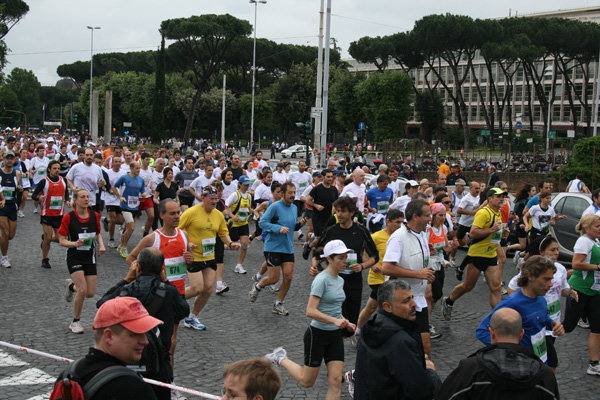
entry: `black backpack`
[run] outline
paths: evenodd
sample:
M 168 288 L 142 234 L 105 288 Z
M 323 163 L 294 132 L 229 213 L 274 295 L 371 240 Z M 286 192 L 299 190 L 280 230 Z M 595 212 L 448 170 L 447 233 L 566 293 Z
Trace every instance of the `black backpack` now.
M 139 364 L 137 364 L 135 370 L 141 374 L 142 376 L 155 379 L 163 370 L 163 360 L 168 353 L 169 349 L 165 349 L 161 342 L 157 336 L 158 327 L 145 333 L 149 343 L 144 348 Z M 166 286 L 164 282 L 161 282 L 155 291 L 151 301 L 145 307 L 148 312 L 152 317 L 156 315 L 164 303 L 166 294 Z M 128 285 L 123 287 L 120 293 L 120 297 L 127 297 L 131 296 L 128 291 Z

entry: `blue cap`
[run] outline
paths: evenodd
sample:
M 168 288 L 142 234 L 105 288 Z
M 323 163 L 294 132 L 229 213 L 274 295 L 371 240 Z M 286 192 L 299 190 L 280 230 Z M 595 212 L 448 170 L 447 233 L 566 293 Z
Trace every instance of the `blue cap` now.
M 249 185 L 250 183 L 250 178 L 246 175 L 241 175 L 238 179 L 238 183 L 245 185 Z

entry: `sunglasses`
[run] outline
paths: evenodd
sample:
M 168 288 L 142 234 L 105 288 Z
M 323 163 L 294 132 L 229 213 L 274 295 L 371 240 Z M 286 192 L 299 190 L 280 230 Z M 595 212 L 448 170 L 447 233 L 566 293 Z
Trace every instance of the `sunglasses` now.
M 446 201 L 441 203 L 445 204 L 452 204 L 452 202 L 450 201 Z

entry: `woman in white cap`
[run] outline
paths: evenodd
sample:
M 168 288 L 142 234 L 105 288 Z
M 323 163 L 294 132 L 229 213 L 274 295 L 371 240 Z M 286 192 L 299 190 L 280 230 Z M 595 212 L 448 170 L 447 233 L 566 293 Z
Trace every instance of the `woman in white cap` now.
M 351 252 L 341 240 L 332 240 L 325 245 L 321 258 L 326 259 L 328 265 L 325 270 L 316 276 L 311 286 L 311 291 L 306 313 L 312 320 L 304 336 L 304 363 L 303 367 L 287 358 L 287 352 L 282 346 L 263 357 L 276 366 L 282 365 L 294 379 L 303 387 L 312 387 L 316 381 L 323 358 L 327 366 L 329 386 L 326 399 L 339 399 L 341 395 L 341 388 L 344 360 L 344 348 L 342 334 L 343 329 L 353 332 L 356 327 L 342 316 L 342 303 L 346 300 L 343 288 L 344 280 L 337 275 L 347 267 L 347 253 Z

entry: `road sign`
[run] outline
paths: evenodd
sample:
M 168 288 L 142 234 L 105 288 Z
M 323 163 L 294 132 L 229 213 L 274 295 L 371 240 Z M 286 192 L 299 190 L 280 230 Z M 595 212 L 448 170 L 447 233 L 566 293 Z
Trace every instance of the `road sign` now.
M 354 132 L 353 137 L 354 141 L 357 141 L 358 140 L 358 136 L 357 132 Z
M 360 122 L 359 125 L 359 129 L 361 130 L 365 129 L 365 125 L 364 122 Z
M 567 130 L 567 137 L 570 138 L 575 138 L 575 130 Z
M 519 126 L 515 131 L 517 135 L 520 135 L 521 133 L 521 129 Z
M 527 143 L 533 143 L 533 138 L 527 138 Z
M 548 131 L 548 139 L 556 139 L 556 131 Z
M 311 107 L 311 117 L 314 118 L 319 118 L 323 112 L 323 107 Z
M 132 123 L 130 122 L 123 122 L 123 127 L 132 127 Z
M 509 132 L 505 131 L 503 133 L 504 136 L 508 136 L 509 134 Z
M 490 130 L 481 130 L 481 136 L 490 136 Z
M 522 122 L 520 121 L 518 121 L 515 126 L 518 128 L 521 128 L 522 126 Z

